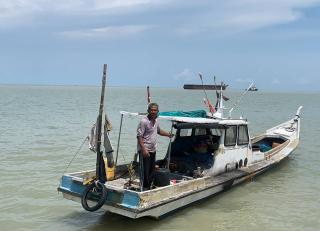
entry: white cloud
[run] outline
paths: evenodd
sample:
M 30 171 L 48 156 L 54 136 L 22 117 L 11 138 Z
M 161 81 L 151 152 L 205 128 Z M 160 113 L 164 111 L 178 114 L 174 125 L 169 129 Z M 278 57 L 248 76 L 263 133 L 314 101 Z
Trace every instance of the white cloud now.
M 320 0 L 281 0 L 283 1 L 273 0 L 264 1 L 260 0 L 237 0 L 213 1 L 207 0 L 209 1 L 201 1 L 205 9 L 202 13 L 192 18 L 179 27 L 178 32 L 182 34 L 193 34 L 195 33 L 213 31 L 218 35 L 221 33 L 235 33 L 249 30 L 253 30 L 269 26 L 287 23 L 295 21 L 303 17 L 302 9 L 320 4 Z
M 33 1 L 27 2 L 29 1 L 22 1 L 24 0 L 18 1 L 14 0 L 12 1 L 0 0 L 0 23 L 4 25 L 8 24 L 10 25 L 15 24 L 19 21 L 28 17 L 32 16 L 32 14 L 41 11 L 41 7 L 35 2 Z
M 90 39 L 94 38 L 113 39 L 125 38 L 139 34 L 147 30 L 153 29 L 152 28 L 152 26 L 148 25 L 126 25 L 124 26 L 116 26 L 97 28 L 80 30 L 66 31 L 65 31 L 60 34 L 64 37 L 72 39 Z
M 166 4 L 167 3 L 172 1 L 168 0 L 108 0 L 110 1 L 102 0 L 95 0 L 94 3 L 94 8 L 97 9 L 119 8 L 120 8 L 148 6 L 153 6 Z
M 185 69 L 181 71 L 181 72 L 174 75 L 174 79 L 177 80 L 189 81 L 195 79 L 195 73 L 192 72 L 189 68 L 185 68 Z
M 79 15 L 85 21 L 93 15 L 100 15 L 106 19 L 112 19 L 107 21 L 113 21 L 122 20 L 122 24 L 130 24 L 125 17 L 117 17 L 119 13 L 125 16 L 139 12 L 140 24 L 154 24 L 153 19 L 160 25 L 159 28 L 174 28 L 176 32 L 184 35 L 189 34 L 212 32 L 216 35 L 227 33 L 235 33 L 243 31 L 252 30 L 274 25 L 293 22 L 303 17 L 303 9 L 320 4 L 320 0 L 270 0 L 266 1 L 258 0 L 203 0 L 199 1 L 185 0 L 57 0 L 53 1 L 45 0 L 0 0 L 0 26 L 12 26 L 13 23 L 27 23 L 39 21 L 39 18 L 52 14 L 57 14 L 68 18 L 71 15 Z M 168 13 L 176 12 L 176 16 L 179 20 L 166 20 Z
M 81 14 L 95 13 L 99 12 L 103 14 L 107 13 L 106 10 L 112 10 L 113 12 L 119 10 L 126 8 L 130 8 L 132 9 L 138 7 L 157 6 L 167 4 L 171 2 L 171 0 L 57 0 L 53 1 L 45 0 L 0 0 L 0 19 L 7 18 L 22 18 L 26 15 L 36 14 L 40 12 L 48 12 L 46 13 L 55 12 L 70 12 L 75 13 L 77 12 Z
M 81 16 L 84 20 L 94 15 L 98 15 L 110 17 L 120 13 L 129 13 L 133 11 L 154 6 L 154 7 L 167 4 L 171 2 L 171 0 L 57 0 L 53 1 L 45 0 L 0 0 L 0 27 L 12 27 L 18 25 L 23 25 L 41 21 L 39 18 L 48 16 L 49 15 L 57 15 L 67 17 L 74 15 Z

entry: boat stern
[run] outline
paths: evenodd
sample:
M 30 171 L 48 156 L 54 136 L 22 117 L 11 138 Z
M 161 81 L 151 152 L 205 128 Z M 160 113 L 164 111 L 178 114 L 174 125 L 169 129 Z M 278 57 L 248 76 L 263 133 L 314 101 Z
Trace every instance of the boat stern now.
M 107 194 L 106 199 L 104 203 L 103 208 L 107 211 L 127 216 L 132 218 L 136 218 L 137 216 L 140 205 L 140 197 L 138 192 L 136 192 L 124 189 L 109 187 L 106 183 Z M 87 186 L 83 184 L 83 178 L 70 174 L 66 174 L 61 177 L 59 188 L 58 186 L 57 190 L 62 193 L 64 198 L 77 202 L 81 203 L 81 199 Z

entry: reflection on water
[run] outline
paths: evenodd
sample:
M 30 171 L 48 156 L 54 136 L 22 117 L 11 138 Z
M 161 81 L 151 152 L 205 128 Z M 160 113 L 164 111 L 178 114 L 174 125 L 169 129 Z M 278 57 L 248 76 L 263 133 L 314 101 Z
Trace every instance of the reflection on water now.
M 319 230 L 320 200 L 317 195 L 320 190 L 319 175 L 319 142 L 314 142 L 320 131 L 319 126 L 315 126 L 320 118 L 320 108 L 316 107 L 320 94 L 252 92 L 247 95 L 234 112 L 234 117 L 244 116 L 249 119 L 252 136 L 293 116 L 299 105 L 303 105 L 301 141 L 298 149 L 285 162 L 254 180 L 240 185 L 228 191 L 171 214 L 160 220 L 145 218 L 133 220 L 117 215 L 101 211 L 90 213 L 83 210 L 80 204 L 66 200 L 56 190 L 60 177 L 79 146 L 88 133 L 97 116 L 100 87 L 70 87 L 22 86 L 0 86 L 0 154 L 1 195 L 0 225 L 2 230 L 121 230 L 130 228 L 130 230 L 281 230 Z M 120 121 L 119 110 L 137 111 L 142 112 L 146 110 L 146 91 L 141 88 L 109 88 L 106 94 L 106 108 L 114 129 L 110 136 L 115 147 Z M 152 89 L 152 97 L 160 106 L 160 110 L 191 110 L 203 108 L 201 92 L 172 89 Z M 136 147 L 135 132 L 138 121 L 132 118 L 125 118 L 119 154 L 120 164 L 132 160 Z M 95 168 L 95 155 L 84 147 L 67 171 L 74 171 Z M 163 156 L 167 149 L 168 139 L 160 137 L 158 157 Z M 234 101 L 228 101 L 226 106 L 230 107 L 241 93 L 231 92 L 227 95 Z M 165 129 L 169 129 L 170 124 L 162 121 L 161 126 Z

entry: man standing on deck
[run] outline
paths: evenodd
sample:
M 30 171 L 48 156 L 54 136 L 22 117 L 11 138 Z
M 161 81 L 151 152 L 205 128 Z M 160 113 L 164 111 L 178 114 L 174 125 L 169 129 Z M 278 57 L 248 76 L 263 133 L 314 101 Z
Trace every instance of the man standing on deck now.
M 159 110 L 158 104 L 154 103 L 150 103 L 148 106 L 148 115 L 145 117 L 143 117 L 139 124 L 137 129 L 138 149 L 139 155 L 143 157 L 143 187 L 149 189 L 151 184 L 153 175 L 155 170 L 156 152 L 157 134 L 163 136 L 172 137 L 173 135 L 161 129 L 160 128 L 159 123 L 157 119 Z

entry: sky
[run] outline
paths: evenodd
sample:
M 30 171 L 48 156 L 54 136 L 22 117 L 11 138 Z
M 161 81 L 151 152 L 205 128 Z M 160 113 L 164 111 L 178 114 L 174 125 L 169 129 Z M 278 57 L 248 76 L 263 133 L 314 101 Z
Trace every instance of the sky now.
M 153 0 L 0 0 L 0 84 L 89 85 L 99 85 L 101 81 L 103 63 L 108 64 L 108 84 L 112 86 L 142 86 L 182 88 L 185 83 L 200 84 L 198 73 L 202 73 L 205 84 L 213 84 L 213 75 L 218 82 L 223 81 L 233 88 L 245 89 L 252 81 L 260 90 L 299 91 L 320 91 L 320 0 Z

